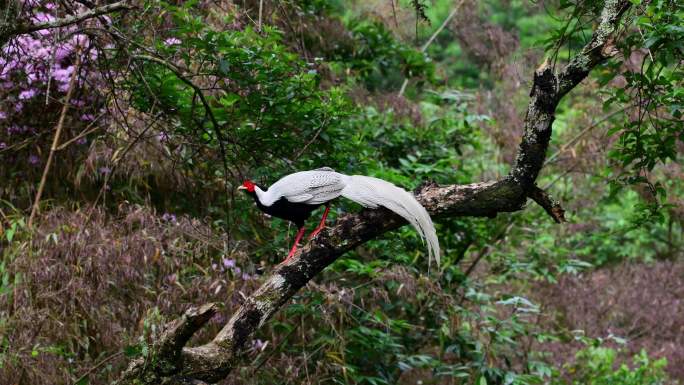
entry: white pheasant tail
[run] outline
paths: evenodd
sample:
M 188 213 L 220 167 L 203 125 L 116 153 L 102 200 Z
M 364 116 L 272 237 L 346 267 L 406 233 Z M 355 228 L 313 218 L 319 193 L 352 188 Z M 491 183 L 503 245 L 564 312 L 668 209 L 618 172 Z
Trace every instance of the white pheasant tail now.
M 423 240 L 427 242 L 429 256 L 436 261 L 438 268 L 440 264 L 440 248 L 435 228 L 430 216 L 424 207 L 415 199 L 414 195 L 391 183 L 377 178 L 359 175 L 348 176 L 344 175 L 347 183 L 341 195 L 366 207 L 373 208 L 380 206 L 387 208 L 407 220 L 416 230 Z
M 265 191 L 257 188 L 255 192 L 260 202 L 265 206 L 270 206 L 282 198 L 294 203 L 321 204 L 342 196 L 369 208 L 385 207 L 397 214 L 409 222 L 427 244 L 429 257 L 435 260 L 438 267 L 440 263 L 440 248 L 434 225 L 429 214 L 411 193 L 389 182 L 377 178 L 359 175 L 350 176 L 336 172 L 329 167 L 314 170 L 298 172 L 286 176 L 277 181 Z

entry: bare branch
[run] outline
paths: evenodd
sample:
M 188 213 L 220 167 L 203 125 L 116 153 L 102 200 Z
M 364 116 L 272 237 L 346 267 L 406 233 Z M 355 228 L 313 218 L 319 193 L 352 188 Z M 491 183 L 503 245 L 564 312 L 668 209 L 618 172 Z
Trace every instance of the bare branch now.
M 58 28 L 71 25 L 93 18 L 103 15 L 124 10 L 134 9 L 135 7 L 126 1 L 121 1 L 114 3 L 95 8 L 82 13 L 46 22 L 35 24 L 20 23 L 12 25 L 8 24 L 0 25 L 0 42 L 3 45 L 12 37 L 42 30 Z
M 81 59 L 81 54 L 80 49 L 77 49 L 76 54 L 76 61 L 74 65 L 74 70 L 71 76 L 66 94 L 54 135 L 53 140 L 43 172 L 32 207 L 28 222 L 28 227 L 31 228 L 36 214 L 37 214 L 39 207 L 41 198 L 50 169 L 56 151 L 57 151 L 61 134 L 73 92 L 76 87 L 78 74 L 80 69 Z
M 549 194 L 540 188 L 535 186 L 529 191 L 528 196 L 537 203 L 553 218 L 556 223 L 561 223 L 566 222 L 565 215 L 564 217 L 565 211 L 561 206 L 559 202 L 554 200 Z
M 421 48 L 420 51 L 425 52 L 435 39 L 456 15 L 458 11 L 463 4 L 465 0 L 460 0 L 454 7 L 450 14 L 446 17 L 442 23 L 435 31 Z M 409 82 L 409 78 L 405 78 L 398 94 L 399 96 L 403 95 Z M 395 24 L 397 23 L 396 18 L 396 13 L 394 0 L 392 2 L 392 6 L 394 14 Z
M 558 88 L 557 97 L 561 98 L 571 90 L 585 78 L 592 69 L 616 54 L 617 50 L 614 45 L 614 38 L 619 26 L 619 21 L 630 6 L 632 2 L 623 0 L 606 0 L 600 18 L 600 22 L 598 26 L 595 30 L 589 43 L 583 47 L 582 51 L 571 59 L 569 63 L 558 76 Z

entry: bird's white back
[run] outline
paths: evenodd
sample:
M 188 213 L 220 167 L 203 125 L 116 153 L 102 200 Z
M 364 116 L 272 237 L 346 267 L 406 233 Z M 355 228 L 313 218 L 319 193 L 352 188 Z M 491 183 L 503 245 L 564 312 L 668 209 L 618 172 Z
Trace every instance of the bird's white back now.
M 321 170 L 311 170 L 290 174 L 282 178 L 269 187 L 269 189 L 259 197 L 262 204 L 266 206 L 270 206 L 282 197 L 293 203 L 320 204 L 327 202 L 338 197 L 345 186 L 343 179 L 344 175 L 333 171 Z

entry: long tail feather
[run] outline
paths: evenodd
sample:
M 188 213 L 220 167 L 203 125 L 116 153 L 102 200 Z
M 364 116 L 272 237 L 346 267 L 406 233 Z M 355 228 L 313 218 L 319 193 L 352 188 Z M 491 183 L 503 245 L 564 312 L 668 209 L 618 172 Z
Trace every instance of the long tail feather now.
M 413 195 L 405 190 L 381 179 L 359 175 L 347 176 L 346 187 L 342 190 L 341 195 L 366 207 L 373 208 L 380 206 L 387 208 L 404 218 L 416 229 L 423 240 L 427 242 L 429 256 L 436 261 L 438 268 L 440 263 L 440 249 L 435 229 L 429 214 Z

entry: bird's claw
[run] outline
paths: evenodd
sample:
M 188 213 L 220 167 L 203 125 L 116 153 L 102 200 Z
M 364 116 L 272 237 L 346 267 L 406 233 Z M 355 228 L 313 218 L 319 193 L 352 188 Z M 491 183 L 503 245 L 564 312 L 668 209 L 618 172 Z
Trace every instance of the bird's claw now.
M 322 231 L 324 227 L 318 227 L 320 228 L 316 228 L 309 236 L 308 239 L 311 240 L 318 236 L 318 234 Z

